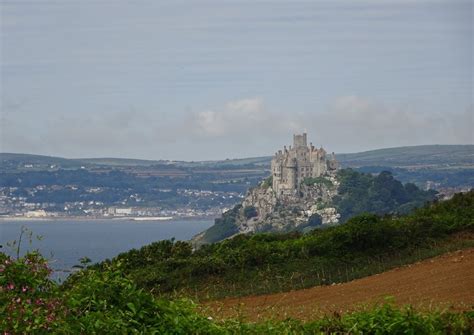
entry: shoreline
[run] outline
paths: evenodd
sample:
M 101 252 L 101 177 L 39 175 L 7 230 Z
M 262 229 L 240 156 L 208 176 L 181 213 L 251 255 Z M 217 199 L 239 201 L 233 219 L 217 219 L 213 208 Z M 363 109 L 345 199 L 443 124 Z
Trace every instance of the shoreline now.
M 138 223 L 145 222 L 152 222 L 156 221 L 161 222 L 166 222 L 178 220 L 205 220 L 203 219 L 213 220 L 217 217 L 213 216 L 186 216 L 164 217 L 144 217 L 146 216 L 138 217 L 94 217 L 74 216 L 70 216 L 58 217 L 56 216 L 54 217 L 0 217 L 0 223 L 4 222 L 13 221 L 21 222 L 30 221 L 59 221 L 63 220 L 67 221 L 71 221 L 75 220 L 80 221 L 134 221 Z

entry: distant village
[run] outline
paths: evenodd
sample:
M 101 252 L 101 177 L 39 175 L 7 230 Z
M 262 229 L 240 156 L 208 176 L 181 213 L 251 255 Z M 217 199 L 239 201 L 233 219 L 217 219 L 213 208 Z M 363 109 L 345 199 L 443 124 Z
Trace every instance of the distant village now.
M 183 218 L 214 217 L 218 216 L 230 208 L 223 203 L 237 203 L 244 197 L 243 193 L 186 189 L 178 189 L 177 193 L 188 198 L 193 198 L 198 202 L 197 200 L 208 199 L 217 205 L 203 209 L 198 206 L 186 205 L 180 208 L 164 208 L 160 206 L 140 206 L 141 199 L 139 194 L 132 194 L 120 204 L 110 205 L 100 201 L 77 201 L 60 203 L 48 202 L 29 202 L 27 196 L 15 196 L 16 187 L 0 187 L 0 217 L 15 218 L 54 218 L 75 217 L 98 218 L 148 217 L 163 218 Z M 63 188 L 62 186 L 55 185 L 51 186 L 38 186 L 24 190 L 31 196 L 36 192 L 41 191 L 58 191 Z M 92 187 L 85 190 L 89 193 L 99 193 L 104 190 L 99 187 Z M 78 186 L 68 185 L 63 187 L 78 191 Z M 171 190 L 164 189 L 160 192 L 171 192 Z M 131 206 L 134 201 L 137 205 Z

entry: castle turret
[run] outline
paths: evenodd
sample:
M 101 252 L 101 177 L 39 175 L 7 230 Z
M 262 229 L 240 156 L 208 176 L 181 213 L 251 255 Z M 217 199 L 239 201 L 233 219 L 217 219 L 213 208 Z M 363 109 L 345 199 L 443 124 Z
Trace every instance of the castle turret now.
M 279 151 L 272 160 L 272 165 L 273 189 L 276 193 L 277 197 L 288 196 L 294 196 L 299 193 L 300 186 L 304 179 L 310 177 L 318 177 L 338 168 L 339 167 L 333 154 L 330 159 L 326 159 L 326 152 L 323 148 L 317 149 L 311 143 L 309 147 L 307 144 L 307 133 L 295 134 L 293 137 L 293 146 L 285 147 L 283 151 Z

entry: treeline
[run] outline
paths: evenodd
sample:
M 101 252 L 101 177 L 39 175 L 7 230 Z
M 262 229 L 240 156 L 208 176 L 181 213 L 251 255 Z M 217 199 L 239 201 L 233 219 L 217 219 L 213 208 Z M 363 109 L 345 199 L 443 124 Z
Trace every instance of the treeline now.
M 366 212 L 382 215 L 391 213 L 406 214 L 416 207 L 421 207 L 427 202 L 435 199 L 436 191 L 426 191 L 420 190 L 414 183 L 408 183 L 404 185 L 393 177 L 392 173 L 388 171 L 382 171 L 376 177 L 371 174 L 362 173 L 349 169 L 345 169 L 338 172 L 338 179 L 340 183 L 338 194 L 333 201 L 341 216 L 341 221 L 343 222 L 355 215 Z
M 363 214 L 351 219 L 345 224 L 304 234 L 299 233 L 242 235 L 217 243 L 206 245 L 195 251 L 189 242 L 178 242 L 171 240 L 157 242 L 137 250 L 132 250 L 96 267 L 100 267 L 110 263 L 121 263 L 124 269 L 139 286 L 161 294 L 168 294 L 178 291 L 195 294 L 201 298 L 279 291 L 350 280 L 368 275 L 444 252 L 450 248 L 458 248 L 474 244 L 469 235 L 450 243 L 450 236 L 459 232 L 474 231 L 474 191 L 464 194 L 458 194 L 449 201 L 432 203 L 406 216 L 379 216 L 372 214 Z
M 410 169 L 386 166 L 365 166 L 353 169 L 359 172 L 377 174 L 383 171 L 388 171 L 392 173 L 395 178 L 405 183 L 414 183 L 418 185 L 425 185 L 427 181 L 438 183 L 443 187 L 474 187 L 474 168 L 470 167 L 466 163 L 466 167 L 452 167 L 448 165 L 444 167 L 439 167 Z

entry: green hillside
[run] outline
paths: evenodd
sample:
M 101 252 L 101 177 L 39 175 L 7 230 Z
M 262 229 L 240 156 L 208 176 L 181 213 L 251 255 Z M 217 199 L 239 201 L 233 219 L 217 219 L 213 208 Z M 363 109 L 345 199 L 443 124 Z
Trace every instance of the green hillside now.
M 139 286 L 160 294 L 170 294 L 177 292 L 206 299 L 211 298 L 286 291 L 318 285 L 343 282 L 366 276 L 459 248 L 474 246 L 471 235 L 462 232 L 474 232 L 474 190 L 466 194 L 459 194 L 449 201 L 433 203 L 406 216 L 380 216 L 365 214 L 352 218 L 345 224 L 325 229 L 319 229 L 306 233 L 240 235 L 217 243 L 205 245 L 194 252 L 191 243 L 171 240 L 156 242 L 140 249 L 121 254 L 113 260 L 112 264 L 120 263 L 125 271 Z M 111 262 L 106 261 L 98 267 L 104 267 Z
M 0 165 L 3 170 L 23 170 L 25 167 L 25 165 L 33 165 L 32 169 L 39 170 L 47 170 L 54 166 L 65 168 L 79 168 L 85 164 L 84 162 L 58 157 L 49 156 L 41 155 L 25 154 L 15 153 L 0 153 Z
M 401 147 L 381 149 L 357 153 L 343 154 L 337 154 L 337 158 L 343 166 L 354 167 L 377 165 L 395 167 L 418 166 L 436 165 L 434 166 L 454 166 L 467 165 L 474 166 L 474 145 L 424 145 L 422 146 L 417 146 Z

